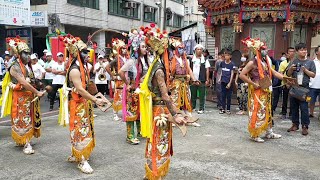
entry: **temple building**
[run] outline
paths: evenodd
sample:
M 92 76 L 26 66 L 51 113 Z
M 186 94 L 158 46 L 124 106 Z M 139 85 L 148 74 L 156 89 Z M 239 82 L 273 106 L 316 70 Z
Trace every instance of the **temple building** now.
M 205 15 L 205 25 L 206 33 L 215 37 L 215 43 L 216 49 L 228 48 L 232 50 L 245 50 L 245 46 L 240 41 L 248 36 L 258 38 L 266 42 L 270 55 L 276 58 L 280 58 L 282 53 L 286 51 L 288 47 L 293 47 L 298 43 L 302 42 L 307 44 L 309 53 L 311 49 L 311 42 L 312 38 L 320 34 L 320 0 L 198 0 L 198 3 Z

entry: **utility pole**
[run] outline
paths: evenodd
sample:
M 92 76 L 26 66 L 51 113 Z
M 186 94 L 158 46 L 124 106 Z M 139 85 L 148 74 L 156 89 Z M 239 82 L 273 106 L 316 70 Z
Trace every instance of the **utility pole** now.
M 163 31 L 165 29 L 166 25 L 166 0 L 161 0 L 161 4 L 159 5 L 158 5 L 160 12 L 159 14 L 160 18 L 159 28 Z
M 166 20 L 167 22 L 166 13 L 166 0 L 162 0 L 163 6 L 163 14 L 164 18 L 163 23 L 162 30 L 165 30 L 166 28 Z

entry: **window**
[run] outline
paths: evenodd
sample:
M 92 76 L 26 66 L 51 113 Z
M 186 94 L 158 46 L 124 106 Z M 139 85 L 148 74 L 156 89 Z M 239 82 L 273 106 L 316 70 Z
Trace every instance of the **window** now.
M 77 6 L 90 8 L 95 9 L 99 9 L 99 0 L 67 0 L 67 3 Z
M 38 5 L 47 4 L 47 0 L 31 0 L 31 5 Z
M 170 19 L 166 19 L 166 26 L 172 26 L 172 18 Z
M 295 32 L 292 32 L 291 42 L 291 46 L 294 47 L 299 43 L 306 43 L 307 32 L 307 28 L 304 26 L 300 27 L 296 27 L 294 31 Z
M 149 22 L 156 22 L 156 19 L 157 9 L 153 7 L 148 6 L 144 6 L 144 21 Z
M 108 0 L 108 10 L 109 14 L 117 15 L 122 16 L 123 16 L 135 19 L 139 19 L 139 9 L 140 3 L 133 2 L 133 1 L 115 0 Z
M 173 27 L 178 27 L 176 28 L 182 27 L 182 16 L 180 16 L 176 14 L 174 14 L 173 19 Z
M 173 0 L 171 1 L 177 2 L 182 4 L 183 2 L 183 0 Z

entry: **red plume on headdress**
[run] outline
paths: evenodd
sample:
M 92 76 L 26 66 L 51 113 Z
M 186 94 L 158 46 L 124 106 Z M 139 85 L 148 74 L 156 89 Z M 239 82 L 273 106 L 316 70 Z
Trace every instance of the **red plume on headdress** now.
M 155 23 L 151 23 L 150 26 L 152 28 L 154 28 L 156 26 Z

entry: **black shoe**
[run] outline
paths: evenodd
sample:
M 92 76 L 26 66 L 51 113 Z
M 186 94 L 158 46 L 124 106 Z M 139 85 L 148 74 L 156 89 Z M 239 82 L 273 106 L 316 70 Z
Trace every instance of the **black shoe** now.
M 53 105 L 50 105 L 49 111 L 52 111 L 53 109 Z
M 306 136 L 307 134 L 308 136 L 308 127 L 306 126 L 302 126 L 302 135 Z
M 225 112 L 225 110 L 220 110 L 219 114 L 224 114 Z
M 310 115 L 309 113 L 309 117 L 312 118 L 315 116 L 311 114 Z

